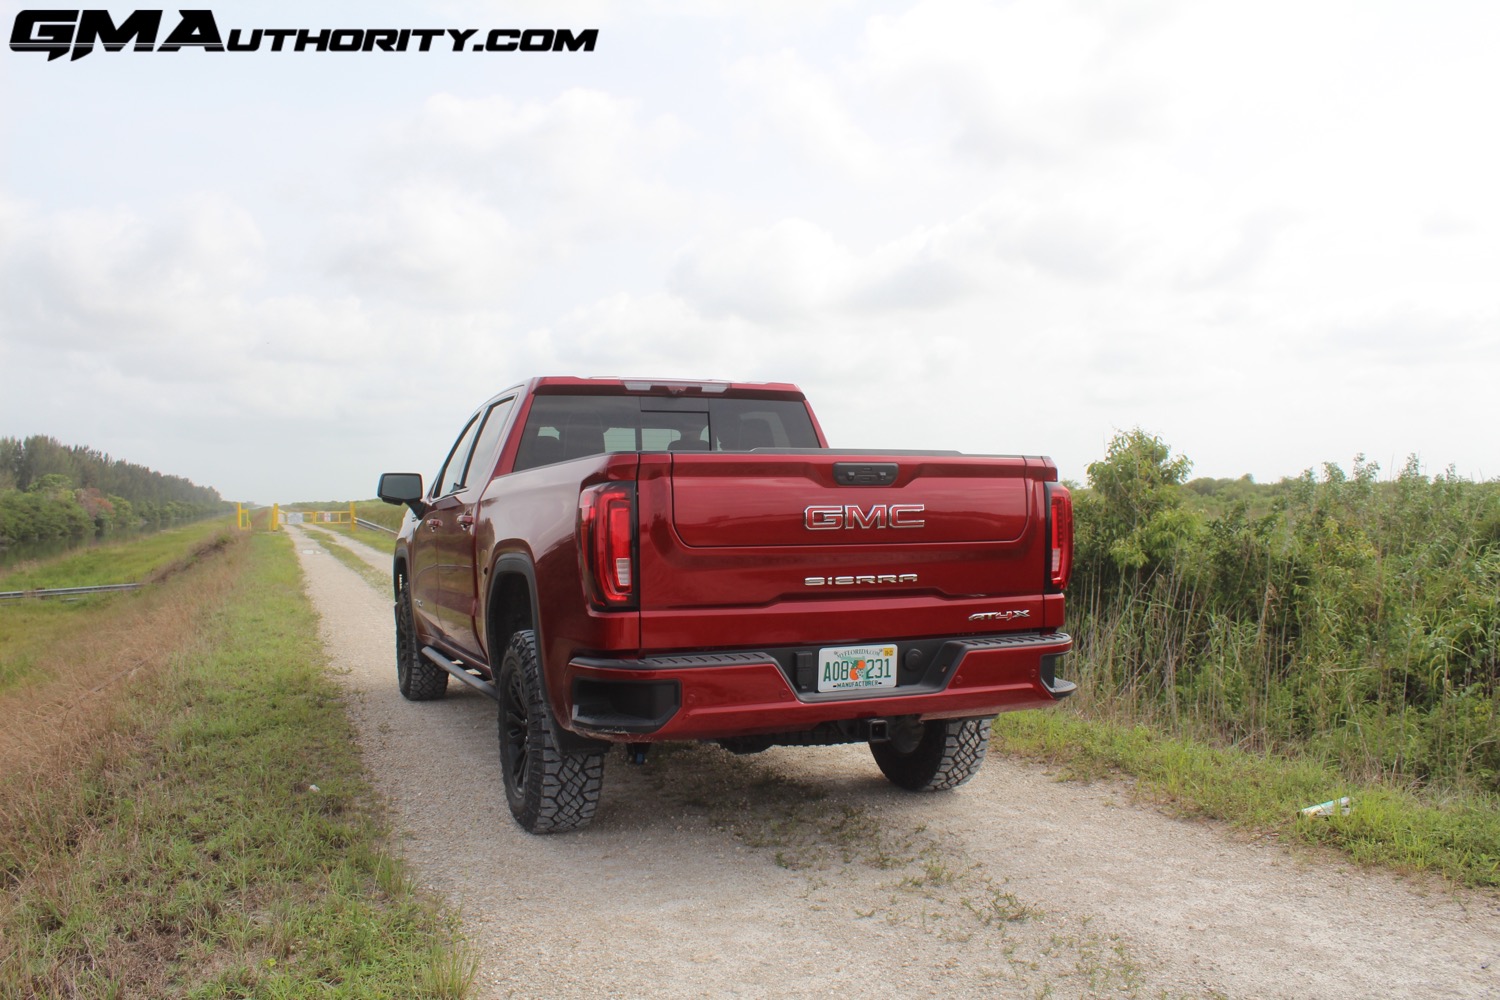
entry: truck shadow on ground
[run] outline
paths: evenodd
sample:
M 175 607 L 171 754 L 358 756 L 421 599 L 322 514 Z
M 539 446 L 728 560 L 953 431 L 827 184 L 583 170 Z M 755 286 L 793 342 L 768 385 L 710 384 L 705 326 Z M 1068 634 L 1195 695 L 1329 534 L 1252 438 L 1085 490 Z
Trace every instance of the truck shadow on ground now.
M 570 886 L 630 885 L 633 898 L 672 913 L 701 904 L 710 880 L 735 898 L 721 907 L 758 926 L 768 908 L 781 907 L 795 924 L 815 920 L 831 934 L 864 928 L 877 935 L 896 934 L 906 949 L 923 940 L 948 947 L 943 960 L 993 965 L 1025 980 L 1049 970 L 1038 982 L 1082 982 L 1082 990 L 1064 989 L 1064 995 L 1097 995 L 1094 990 L 1132 992 L 1137 971 L 1118 939 L 1067 913 L 1050 914 L 1010 888 L 1006 871 L 994 871 L 969 854 L 961 835 L 975 809 L 987 809 L 976 787 L 920 795 L 895 788 L 883 778 L 865 746 L 775 747 L 760 754 L 737 756 L 712 743 L 665 743 L 651 746 L 645 765 L 628 764 L 623 747 L 608 751 L 600 806 L 590 827 L 551 836 L 529 836 L 509 822 L 499 772 L 496 704 L 481 693 L 453 685 L 442 703 L 401 708 L 441 712 L 448 722 L 432 722 L 463 743 L 462 759 L 489 787 L 475 802 L 475 822 L 497 823 L 496 848 L 510 858 L 531 858 L 541 871 L 568 871 Z M 591 895 L 592 910 L 605 904 Z

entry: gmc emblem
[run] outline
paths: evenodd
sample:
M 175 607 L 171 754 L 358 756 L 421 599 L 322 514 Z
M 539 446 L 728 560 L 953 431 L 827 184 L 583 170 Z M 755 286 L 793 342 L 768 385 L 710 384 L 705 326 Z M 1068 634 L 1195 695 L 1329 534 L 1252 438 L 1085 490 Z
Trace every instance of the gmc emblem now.
M 804 508 L 804 527 L 811 531 L 896 528 L 900 529 L 921 528 L 925 526 L 925 519 L 919 516 L 925 511 L 925 504 L 877 504 L 866 510 L 857 505 L 815 505 Z

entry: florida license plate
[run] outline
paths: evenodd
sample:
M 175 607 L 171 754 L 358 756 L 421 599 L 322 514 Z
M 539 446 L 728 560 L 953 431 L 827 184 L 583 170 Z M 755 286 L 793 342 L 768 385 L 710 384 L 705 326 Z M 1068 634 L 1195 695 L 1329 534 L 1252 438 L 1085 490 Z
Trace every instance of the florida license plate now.
M 895 644 L 824 648 L 819 650 L 817 692 L 845 692 L 872 689 L 892 688 L 896 686 L 897 648 Z

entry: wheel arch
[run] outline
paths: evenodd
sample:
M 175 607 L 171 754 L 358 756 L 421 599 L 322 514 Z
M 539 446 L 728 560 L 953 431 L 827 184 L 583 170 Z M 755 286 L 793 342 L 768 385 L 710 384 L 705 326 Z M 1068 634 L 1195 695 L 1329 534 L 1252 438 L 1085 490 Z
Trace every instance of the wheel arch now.
M 535 569 L 529 557 L 520 553 L 505 553 L 498 558 L 491 569 L 485 613 L 485 646 L 493 677 L 498 675 L 499 662 L 515 632 L 529 629 L 535 632 L 539 651 L 543 648 L 541 628 L 537 611 L 539 605 Z
M 398 552 L 394 558 L 392 569 L 392 580 L 393 598 L 399 601 L 401 588 L 403 581 L 409 578 L 408 566 L 405 552 Z
M 485 608 L 485 643 L 493 679 L 498 686 L 501 661 L 509 644 L 518 631 L 533 630 L 539 666 L 545 679 L 545 648 L 535 567 L 529 555 L 517 551 L 500 555 L 492 566 Z M 609 746 L 607 742 L 586 737 L 571 730 L 558 718 L 557 709 L 547 698 L 547 710 L 553 715 L 559 747 L 569 753 L 590 753 Z

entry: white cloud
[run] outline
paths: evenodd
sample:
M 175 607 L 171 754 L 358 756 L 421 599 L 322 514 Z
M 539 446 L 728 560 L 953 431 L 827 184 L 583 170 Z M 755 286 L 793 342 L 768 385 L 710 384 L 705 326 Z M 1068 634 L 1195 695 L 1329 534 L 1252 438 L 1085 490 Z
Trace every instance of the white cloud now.
M 864 69 L 871 83 L 902 100 L 926 103 L 950 129 L 953 149 L 998 165 L 1019 159 L 1049 163 L 1078 155 L 1089 144 L 1135 135 L 1146 127 L 1139 84 L 1116 75 L 1108 16 L 1081 4 L 1063 4 L 1034 0 L 1003 4 L 971 0 L 927 0 L 897 14 L 873 17 L 866 26 Z
M 803 384 L 836 443 L 1052 453 L 1077 478 L 1116 430 L 1142 424 L 1194 458 L 1200 474 L 1274 477 L 1362 450 L 1496 474 L 1488 436 L 1500 340 L 1494 279 L 1500 264 L 1500 138 L 1488 128 L 1500 72 L 1489 50 L 1500 8 L 1257 5 L 936 2 L 738 6 L 662 3 L 568 8 L 564 21 L 603 27 L 598 52 L 528 61 L 456 54 L 242 59 L 222 77 L 216 63 L 97 52 L 62 76 L 44 61 L 7 63 L 17 94 L 0 134 L 28 156 L 12 164 L 0 202 L 1 433 L 47 432 L 261 499 L 367 494 L 380 468 L 430 468 L 473 405 L 510 382 L 545 371 L 785 380 Z M 401 17 L 472 25 L 557 18 L 551 5 L 495 8 L 461 1 Z M 82 155 L 81 135 L 110 146 L 112 156 Z M 162 123 L 192 117 L 191 141 Z
M 637 102 L 587 88 L 571 88 L 544 102 L 518 102 L 501 95 L 470 99 L 443 92 L 427 99 L 414 120 L 403 121 L 385 131 L 380 155 L 385 175 L 460 178 L 467 188 L 483 190 L 507 206 L 507 214 L 523 222 L 549 225 L 587 236 L 613 228 L 650 224 L 663 214 L 678 213 L 673 194 L 658 175 L 662 163 L 688 136 L 688 130 L 669 113 L 644 118 Z
M 335 246 L 328 251 L 329 270 L 367 298 L 407 298 L 438 309 L 480 302 L 504 301 L 529 275 L 536 260 L 523 237 L 502 212 L 486 202 L 484 194 L 429 184 L 411 183 L 376 193 L 370 203 L 333 224 Z
M 869 183 L 888 173 L 886 159 L 892 151 L 878 144 L 857 122 L 844 96 L 829 74 L 813 71 L 795 51 L 783 50 L 771 54 L 743 58 L 730 67 L 726 77 L 733 86 L 750 94 L 757 107 L 753 118 L 742 129 L 755 141 L 781 148 L 804 160 L 810 168 L 856 183 Z
M 128 208 L 66 210 L 45 215 L 30 206 L 11 204 L 0 240 L 0 258 L 6 262 L 0 281 L 8 307 L 1 323 L 20 334 L 71 347 L 105 347 L 127 333 L 133 336 L 164 335 L 193 330 L 187 318 L 213 316 L 237 290 L 257 283 L 264 273 L 264 243 L 250 213 L 221 199 L 198 196 L 179 201 L 159 220 L 147 220 Z M 162 329 L 163 318 L 181 317 Z
M 784 219 L 768 227 L 712 238 L 689 248 L 674 271 L 673 288 L 712 314 L 735 314 L 759 321 L 773 321 L 792 318 L 830 306 L 846 297 L 853 284 L 855 264 L 852 254 L 818 226 L 801 219 Z

